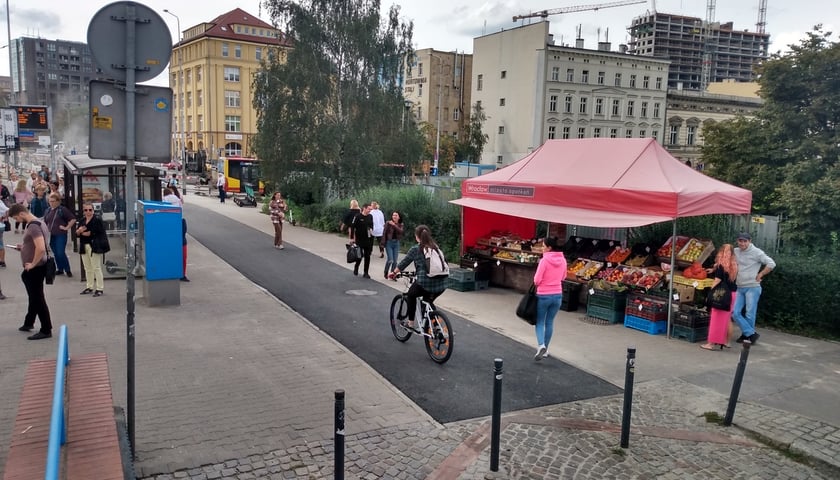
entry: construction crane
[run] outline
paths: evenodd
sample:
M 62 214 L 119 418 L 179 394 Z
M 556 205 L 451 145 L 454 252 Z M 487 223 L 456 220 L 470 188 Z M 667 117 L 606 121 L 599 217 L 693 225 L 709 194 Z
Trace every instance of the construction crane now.
M 540 11 L 527 14 L 513 16 L 513 21 L 515 22 L 522 19 L 529 18 L 540 17 L 544 19 L 551 15 L 570 13 L 585 11 L 596 11 L 600 9 L 618 7 L 646 3 L 647 0 L 628 0 L 624 1 L 621 1 L 597 4 L 583 5 L 574 6 Z
M 757 32 L 761 34 L 765 33 L 766 22 L 767 4 L 767 0 L 759 0 L 758 15 L 758 20 L 756 24 Z
M 703 51 L 702 55 L 701 76 L 700 89 L 704 93 L 711 81 L 712 71 L 712 62 L 713 52 L 716 46 L 714 39 L 714 25 L 715 18 L 716 0 L 707 0 L 707 10 L 705 23 L 703 31 Z

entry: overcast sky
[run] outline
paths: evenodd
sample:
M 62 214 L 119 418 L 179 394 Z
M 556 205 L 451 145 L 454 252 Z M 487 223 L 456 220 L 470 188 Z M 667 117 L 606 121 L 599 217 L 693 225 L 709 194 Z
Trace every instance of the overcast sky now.
M 402 16 L 415 22 L 414 39 L 416 49 L 433 48 L 444 51 L 456 50 L 471 53 L 473 37 L 520 25 L 512 22 L 513 15 L 577 5 L 605 3 L 609 0 L 397 0 L 382 0 L 383 12 L 394 3 L 401 5 Z M 656 0 L 629 6 L 550 16 L 551 30 L 557 43 L 574 43 L 576 25 L 581 25 L 586 47 L 595 47 L 599 37 L 603 39 L 607 31 L 614 50 L 628 39 L 626 28 L 633 18 L 653 9 L 657 11 L 706 18 L 706 0 Z M 25 1 L 9 0 L 11 37 L 32 36 L 86 42 L 88 24 L 98 10 L 113 2 L 90 0 L 45 0 Z M 836 32 L 840 19 L 840 0 L 768 0 L 766 30 L 771 36 L 771 52 L 785 49 L 786 45 L 797 42 L 818 23 L 824 22 L 824 30 Z M 213 18 L 237 7 L 270 22 L 265 9 L 260 10 L 260 0 L 149 0 L 139 2 L 158 12 L 170 28 L 174 40 L 178 36 L 175 18 L 162 11 L 166 7 L 179 16 L 182 30 Z M 716 2 L 716 21 L 734 21 L 734 28 L 756 31 L 759 0 L 722 0 Z M 8 61 L 0 60 L 0 74 L 8 75 Z M 165 74 L 149 83 L 168 85 Z M 6 8 L 2 3 L 2 18 L 6 19 Z M 8 57 L 7 50 L 0 50 L 0 56 Z

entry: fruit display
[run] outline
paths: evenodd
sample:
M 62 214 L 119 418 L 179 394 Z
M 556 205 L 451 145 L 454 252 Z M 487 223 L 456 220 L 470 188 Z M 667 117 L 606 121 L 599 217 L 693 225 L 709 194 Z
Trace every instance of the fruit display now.
M 672 237 L 661 247 L 657 250 L 656 255 L 659 257 L 671 258 L 671 249 L 674 243 Z M 689 237 L 680 236 L 676 236 L 676 251 L 679 252 L 689 241 Z
M 657 272 L 647 271 L 638 281 L 635 285 L 639 287 L 647 290 L 658 284 L 661 279 L 661 275 Z
M 582 259 L 578 259 L 573 262 L 567 269 L 567 275 L 574 276 L 581 272 L 586 265 L 587 261 Z
M 605 281 L 609 283 L 614 284 L 621 282 L 624 276 L 624 267 L 610 267 L 602 270 L 597 274 L 597 278 Z
M 702 267 L 701 263 L 695 260 L 692 265 L 684 270 L 682 275 L 687 278 L 702 280 L 707 278 L 707 273 Z
M 586 265 L 584 269 L 577 276 L 588 280 L 594 277 L 603 267 L 603 263 L 594 261 L 589 261 Z
M 631 285 L 635 286 L 644 275 L 641 269 L 626 269 L 621 282 L 627 285 Z
M 713 248 L 710 241 L 702 241 L 692 237 L 688 242 L 677 254 L 677 259 L 687 262 L 691 262 L 700 261 L 700 258 L 709 247 Z
M 630 257 L 631 249 L 629 248 L 623 248 L 620 246 L 616 246 L 606 257 L 606 261 L 612 263 L 622 263 Z
M 515 260 L 514 254 L 510 252 L 503 250 L 501 250 L 494 254 L 494 258 L 502 259 L 503 260 L 509 260 L 511 261 Z
M 648 254 L 638 254 L 626 260 L 624 263 L 629 266 L 638 267 L 642 267 L 650 264 L 653 257 Z

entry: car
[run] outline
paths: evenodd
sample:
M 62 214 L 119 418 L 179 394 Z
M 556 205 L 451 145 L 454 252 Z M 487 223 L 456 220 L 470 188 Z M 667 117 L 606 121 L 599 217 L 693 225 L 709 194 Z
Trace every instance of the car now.
M 181 164 L 176 161 L 172 161 L 161 165 L 164 167 L 168 170 L 181 170 Z

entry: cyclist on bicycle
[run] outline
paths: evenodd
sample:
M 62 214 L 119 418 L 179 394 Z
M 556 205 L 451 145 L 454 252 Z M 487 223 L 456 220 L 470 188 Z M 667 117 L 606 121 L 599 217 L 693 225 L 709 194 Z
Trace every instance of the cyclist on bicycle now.
M 416 279 L 407 292 L 408 321 L 406 327 L 416 331 L 415 318 L 417 307 L 417 298 L 422 297 L 430 303 L 446 290 L 446 277 L 431 277 L 427 275 L 428 271 L 425 253 L 425 249 L 439 249 L 438 245 L 434 240 L 428 225 L 418 225 L 415 229 L 415 238 L 418 244 L 411 247 L 395 269 L 388 276 L 393 278 L 410 264 L 414 263 Z

